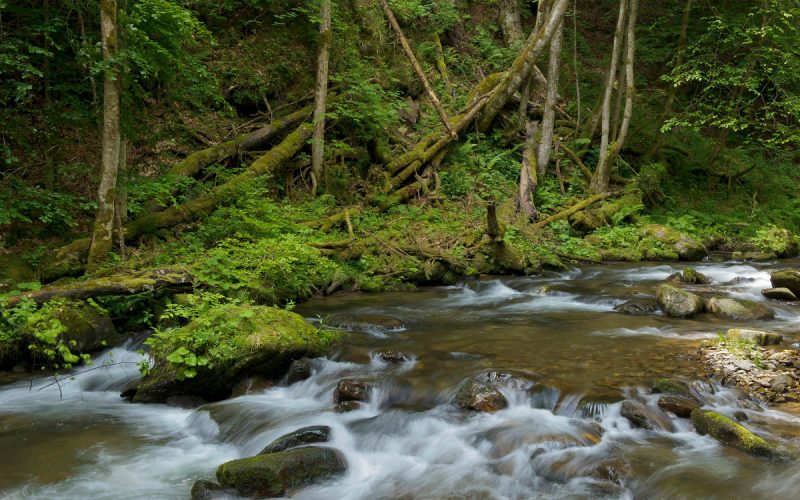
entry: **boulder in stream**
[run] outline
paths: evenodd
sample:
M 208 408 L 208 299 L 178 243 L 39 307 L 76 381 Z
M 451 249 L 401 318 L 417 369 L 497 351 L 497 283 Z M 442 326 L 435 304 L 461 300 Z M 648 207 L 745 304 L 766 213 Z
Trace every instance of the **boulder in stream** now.
M 651 387 L 652 392 L 656 393 L 672 395 L 676 395 L 693 398 L 688 384 L 683 381 L 671 378 L 662 377 L 654 381 Z
M 787 288 L 796 296 L 800 296 L 800 269 L 789 269 L 787 270 L 774 271 L 771 275 L 771 283 L 774 288 Z
M 732 320 L 741 321 L 769 320 L 774 319 L 775 315 L 774 311 L 761 304 L 751 301 L 727 298 L 711 297 L 706 301 L 705 306 L 707 311 L 717 316 Z
M 154 337 L 158 342 L 151 346 L 151 354 L 155 360 L 155 367 L 139 382 L 133 402 L 164 402 L 167 397 L 175 395 L 190 395 L 199 396 L 209 401 L 218 400 L 229 396 L 234 385 L 245 377 L 259 375 L 268 378 L 279 378 L 284 375 L 293 360 L 306 356 L 321 356 L 339 339 L 340 333 L 336 331 L 317 329 L 295 313 L 282 309 L 264 306 L 227 305 L 218 307 L 167 336 Z M 214 331 L 210 346 L 206 346 L 205 352 L 189 353 L 195 356 L 215 352 L 217 357 L 204 365 L 191 367 L 194 373 L 181 375 L 181 360 L 185 359 L 181 349 L 186 351 L 185 340 L 195 335 L 195 329 L 203 332 Z
M 703 311 L 704 307 L 704 301 L 700 296 L 674 286 L 666 284 L 661 284 L 657 290 L 656 299 L 658 304 L 668 316 L 683 318 L 691 317 Z
M 620 410 L 620 415 L 628 420 L 636 427 L 651 430 L 661 429 L 665 428 L 668 429 L 671 427 L 667 421 L 663 419 L 659 419 L 656 415 L 642 404 L 637 401 L 628 399 L 622 402 Z
M 312 374 L 312 366 L 311 361 L 307 358 L 302 358 L 292 362 L 287 373 L 287 383 L 290 385 L 303 380 L 310 378 Z
M 323 320 L 323 325 L 348 330 L 370 330 L 393 331 L 405 329 L 405 324 L 399 319 L 391 316 L 370 314 L 358 314 L 337 313 L 326 316 Z
M 660 409 L 666 412 L 670 412 L 681 418 L 689 418 L 693 410 L 700 407 L 697 401 L 691 398 L 680 396 L 664 396 L 659 398 L 657 403 Z
M 638 316 L 643 315 L 649 315 L 657 313 L 660 309 L 658 304 L 655 300 L 646 298 L 635 298 L 627 301 L 614 307 L 615 311 L 625 314 Z
M 782 340 L 782 336 L 778 333 L 767 331 L 748 329 L 740 329 L 729 329 L 726 334 L 726 338 L 732 340 L 737 340 L 748 343 L 752 343 L 763 346 L 768 345 L 778 345 Z
M 333 395 L 334 403 L 338 404 L 349 401 L 364 402 L 369 401 L 371 387 L 366 382 L 354 379 L 341 379 L 338 383 Z
M 212 481 L 204 480 L 197 480 L 194 484 L 191 490 L 191 500 L 214 500 L 236 496 L 238 496 L 237 490 L 219 484 Z
M 767 457 L 777 456 L 777 450 L 763 439 L 732 419 L 712 411 L 707 411 L 699 408 L 691 411 L 691 419 L 698 433 L 702 435 L 707 434 L 725 444 L 755 455 Z
M 236 489 L 241 495 L 251 497 L 277 497 L 284 496 L 302 487 L 337 477 L 343 474 L 347 468 L 346 460 L 340 452 L 332 448 L 311 446 L 293 449 L 280 452 L 234 460 L 220 465 L 216 473 L 217 479 L 221 485 Z
M 784 287 L 778 288 L 769 288 L 761 290 L 763 296 L 769 299 L 783 301 L 797 301 L 798 299 L 796 295 L 789 289 Z
M 704 274 L 697 271 L 691 267 L 686 267 L 683 271 L 681 281 L 686 284 L 690 284 L 694 285 L 701 284 L 710 284 L 712 280 Z
M 387 351 L 383 351 L 378 353 L 378 358 L 387 363 L 396 364 L 400 364 L 405 363 L 411 360 L 410 356 L 398 351 L 389 350 Z
M 645 256 L 660 257 L 664 252 L 653 251 L 649 246 L 649 240 L 654 240 L 662 247 L 666 247 L 673 256 L 681 260 L 692 261 L 698 261 L 704 258 L 708 253 L 705 247 L 699 242 L 693 238 L 675 229 L 665 226 L 652 224 L 643 228 L 640 235 L 642 239 L 639 246 L 645 246 L 644 251 Z
M 456 402 L 462 409 L 493 413 L 507 407 L 508 403 L 505 397 L 491 384 L 474 379 L 470 379 L 463 384 L 456 395 Z
M 316 443 L 328 442 L 330 439 L 331 428 L 327 426 L 311 426 L 299 429 L 288 434 L 281 436 L 265 447 L 259 454 L 260 455 L 275 453 L 305 445 Z

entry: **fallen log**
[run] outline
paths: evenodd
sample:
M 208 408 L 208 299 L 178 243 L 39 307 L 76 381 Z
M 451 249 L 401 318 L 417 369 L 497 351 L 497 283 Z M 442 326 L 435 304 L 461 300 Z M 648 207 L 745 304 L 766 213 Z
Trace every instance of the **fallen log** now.
M 157 269 L 126 275 L 115 275 L 48 287 L 7 298 L 2 302 L 7 306 L 14 306 L 26 298 L 40 304 L 55 299 L 65 299 L 84 300 L 96 297 L 109 296 L 132 295 L 142 293 L 153 293 L 165 290 L 180 292 L 190 291 L 193 287 L 193 276 L 185 270 Z
M 283 141 L 257 160 L 245 171 L 235 176 L 227 182 L 192 200 L 156 213 L 146 213 L 125 225 L 123 229 L 124 240 L 129 241 L 160 228 L 171 227 L 181 223 L 188 222 L 209 214 L 221 203 L 232 199 L 240 186 L 250 180 L 273 171 L 289 159 L 303 147 L 311 136 L 313 131 L 313 125 L 304 123 L 286 137 Z M 40 278 L 45 281 L 50 281 L 59 277 L 78 274 L 85 268 L 85 263 L 91 239 L 87 237 L 75 241 L 56 250 L 49 260 L 44 261 L 39 270 Z
M 613 196 L 619 196 L 623 191 L 617 191 L 615 192 L 611 192 L 598 194 L 591 196 L 576 204 L 562 211 L 543 219 L 532 226 L 534 229 L 540 229 L 553 222 L 564 219 L 575 213 L 588 207 L 597 202 Z

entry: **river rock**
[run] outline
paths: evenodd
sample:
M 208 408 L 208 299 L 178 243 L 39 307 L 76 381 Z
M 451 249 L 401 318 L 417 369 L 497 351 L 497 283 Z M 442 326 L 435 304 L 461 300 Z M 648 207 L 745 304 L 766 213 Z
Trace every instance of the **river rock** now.
M 191 490 L 191 500 L 215 500 L 238 496 L 237 490 L 232 488 L 226 487 L 214 482 L 206 480 L 197 480 L 194 484 Z
M 660 309 L 658 304 L 654 299 L 640 298 L 632 299 L 625 302 L 614 307 L 614 310 L 621 313 L 629 315 L 649 315 L 657 313 Z
M 787 288 L 796 296 L 800 296 L 800 269 L 789 269 L 787 270 L 774 271 L 771 275 L 771 283 L 774 288 Z
M 258 455 L 261 455 L 279 452 L 305 445 L 316 443 L 328 442 L 330 439 L 331 428 L 327 426 L 311 426 L 302 428 L 280 437 L 275 440 L 264 448 Z
M 632 476 L 633 470 L 629 463 L 621 459 L 614 459 L 601 462 L 590 471 L 589 476 L 599 480 L 608 481 L 617 485 L 622 485 L 626 480 Z
M 692 411 L 700 406 L 694 399 L 680 396 L 664 396 L 659 398 L 657 404 L 663 411 L 672 413 L 681 418 L 689 418 Z
M 284 309 L 264 306 L 237 306 L 219 307 L 176 331 L 169 339 L 176 339 L 174 344 L 168 340 L 157 349 L 150 349 L 156 365 L 140 382 L 132 399 L 136 402 L 164 402 L 167 397 L 174 395 L 194 395 L 212 401 L 228 397 L 234 385 L 245 377 L 257 375 L 270 379 L 277 379 L 285 374 L 293 360 L 308 356 L 322 356 L 340 338 L 340 332 L 332 330 L 319 330 L 304 320 L 302 316 Z M 196 375 L 179 380 L 175 366 L 167 359 L 174 351 L 183 345 L 179 339 L 191 337 L 195 329 L 208 330 L 217 328 L 220 333 L 213 340 L 215 349 L 225 356 L 211 364 L 196 367 Z M 235 328 L 231 327 L 231 321 L 235 322 Z
M 289 367 L 287 374 L 287 383 L 290 385 L 309 378 L 312 374 L 312 366 L 311 361 L 307 358 L 301 358 L 303 359 L 294 360 Z
M 276 497 L 283 496 L 307 485 L 338 477 L 346 471 L 347 465 L 345 458 L 339 451 L 325 447 L 303 447 L 285 451 L 235 460 L 220 465 L 216 473 L 217 479 L 221 485 L 236 489 L 241 495 L 251 497 Z
M 712 280 L 710 278 L 703 274 L 690 267 L 686 267 L 683 271 L 681 281 L 686 284 L 710 284 Z
M 389 316 L 381 315 L 336 313 L 326 316 L 323 320 L 324 325 L 347 330 L 372 330 L 393 331 L 405 329 L 405 324 L 399 319 Z
M 344 413 L 359 410 L 361 407 L 361 403 L 357 401 L 344 401 L 339 403 L 335 405 L 335 410 L 340 413 Z
M 533 385 L 533 382 L 516 376 L 512 373 L 496 371 L 491 371 L 477 377 L 478 381 L 486 383 L 494 387 L 506 387 L 510 389 L 518 390 L 522 391 L 530 389 Z
M 655 380 L 651 386 L 652 392 L 670 395 L 677 395 L 691 398 L 692 396 L 689 386 L 686 382 L 671 378 L 660 378 Z
M 769 288 L 761 290 L 762 295 L 767 298 L 775 300 L 786 301 L 796 301 L 798 300 L 796 296 L 790 289 L 783 287 L 779 288 Z
M 378 357 L 384 362 L 394 364 L 399 364 L 406 363 L 412 359 L 404 353 L 397 351 L 390 350 L 378 353 Z
M 755 455 L 769 457 L 776 456 L 776 449 L 771 445 L 740 424 L 716 412 L 703 410 L 699 408 L 691 411 L 691 420 L 699 434 L 703 435 L 707 434 L 725 444 Z
M 778 333 L 767 331 L 748 329 L 729 329 L 726 334 L 727 339 L 743 341 L 743 342 L 754 343 L 763 346 L 780 344 L 782 340 L 782 336 Z
M 470 379 L 461 386 L 456 396 L 456 402 L 460 408 L 469 410 L 493 413 L 507 407 L 508 403 L 505 397 L 494 387 L 488 383 L 474 379 Z
M 628 420 L 636 427 L 649 430 L 653 430 L 665 427 L 664 423 L 658 422 L 658 420 L 652 412 L 639 402 L 632 400 L 626 400 L 622 402 L 620 410 L 620 415 Z
M 653 239 L 672 250 L 677 257 L 682 260 L 693 261 L 698 261 L 703 259 L 707 255 L 707 251 L 701 243 L 687 235 L 676 230 L 665 226 L 652 224 L 642 228 L 641 235 L 645 242 L 648 237 Z M 649 253 L 645 247 L 645 254 Z
M 742 321 L 768 320 L 773 319 L 775 315 L 773 311 L 761 304 L 752 301 L 724 298 L 712 297 L 707 300 L 705 306 L 707 311 L 724 318 L 733 320 Z
M 348 401 L 366 402 L 369 400 L 370 392 L 370 386 L 365 382 L 353 379 L 341 379 L 338 383 L 334 393 L 334 403 L 338 404 Z
M 704 303 L 702 298 L 695 294 L 668 284 L 661 284 L 657 290 L 656 299 L 659 305 L 668 316 L 683 318 L 691 317 L 698 313 L 702 312 L 704 308 Z
M 274 387 L 275 383 L 263 377 L 256 375 L 247 377 L 236 383 L 232 388 L 230 397 L 233 398 L 265 391 Z

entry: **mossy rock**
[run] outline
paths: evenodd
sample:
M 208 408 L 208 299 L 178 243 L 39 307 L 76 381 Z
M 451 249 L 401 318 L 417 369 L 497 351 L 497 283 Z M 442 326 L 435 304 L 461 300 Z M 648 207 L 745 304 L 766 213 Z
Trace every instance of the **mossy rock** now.
M 308 485 L 337 477 L 346 472 L 347 464 L 343 455 L 336 450 L 325 447 L 304 447 L 285 451 L 235 460 L 220 465 L 216 473 L 217 479 L 221 485 L 236 489 L 242 496 L 255 497 L 274 497 L 283 496 Z
M 335 313 L 325 317 L 323 320 L 323 325 L 348 330 L 372 330 L 393 331 L 405 329 L 406 325 L 400 319 L 389 316 L 373 314 L 363 314 Z
M 703 435 L 707 434 L 725 444 L 758 456 L 769 457 L 777 456 L 777 450 L 763 439 L 731 419 L 713 411 L 706 411 L 698 408 L 691 412 L 691 420 L 699 434 Z
M 796 269 L 784 270 L 776 271 L 771 274 L 771 283 L 774 288 L 786 288 L 788 289 L 797 296 L 800 296 L 800 270 Z
M 262 455 L 280 452 L 306 445 L 311 444 L 327 442 L 330 440 L 331 428 L 327 426 L 309 426 L 297 430 L 278 438 L 264 448 L 258 455 Z
M 687 235 L 677 230 L 661 225 L 652 224 L 646 226 L 641 230 L 640 235 L 642 239 L 639 245 L 647 258 L 660 257 L 666 259 L 677 259 L 691 261 L 700 260 L 709 254 L 702 243 Z
M 722 298 L 712 297 L 707 300 L 705 306 L 707 311 L 718 316 L 728 319 L 739 321 L 767 320 L 774 319 L 775 314 L 772 310 L 761 304 L 751 301 L 726 298 Z
M 768 227 L 758 231 L 757 237 L 752 241 L 752 245 L 758 249 L 762 254 L 771 254 L 777 257 L 784 258 L 788 258 L 796 256 L 800 253 L 800 243 L 797 236 L 786 229 L 775 227 Z
M 681 278 L 681 282 L 688 284 L 708 284 L 712 281 L 710 278 L 691 267 L 686 267 L 683 271 Z
M 668 284 L 661 284 L 657 290 L 656 299 L 659 305 L 668 316 L 682 318 L 691 317 L 703 311 L 704 307 L 703 299 L 697 295 L 687 291 Z
M 294 359 L 321 356 L 340 339 L 340 333 L 333 330 L 319 330 L 295 313 L 274 307 L 237 305 L 221 307 L 175 331 L 169 341 L 151 350 L 156 364 L 149 374 L 142 379 L 133 398 L 134 402 L 164 402 L 168 396 L 186 394 L 200 396 L 209 401 L 217 400 L 227 397 L 236 383 L 244 377 L 256 374 L 271 378 L 277 378 L 285 374 Z M 215 325 L 225 325 L 214 340 L 216 344 L 211 348 L 222 358 L 207 366 L 198 367 L 195 377 L 178 380 L 176 368 L 165 359 L 178 348 L 183 347 L 178 339 L 190 337 L 194 329 L 206 329 Z M 235 328 L 229 328 L 232 321 L 236 321 Z
M 780 344 L 782 340 L 782 336 L 778 333 L 766 331 L 747 329 L 729 329 L 726 334 L 726 339 L 736 340 L 748 343 L 752 343 L 763 346 Z
M 651 386 L 652 392 L 656 393 L 672 395 L 677 395 L 687 397 L 693 397 L 690 390 L 689 386 L 686 382 L 670 378 L 660 378 L 655 380 Z
M 36 281 L 36 274 L 32 267 L 19 255 L 10 254 L 0 256 L 0 293 L 12 289 L 17 283 Z

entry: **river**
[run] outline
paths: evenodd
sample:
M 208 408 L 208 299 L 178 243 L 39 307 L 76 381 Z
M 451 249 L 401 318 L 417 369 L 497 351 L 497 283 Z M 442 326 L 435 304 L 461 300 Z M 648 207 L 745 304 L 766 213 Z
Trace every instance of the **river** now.
M 161 405 L 130 404 L 118 392 L 138 376 L 136 342 L 110 350 L 95 359 L 95 369 L 55 385 L 51 377 L 20 381 L 0 388 L 0 498 L 82 499 L 187 498 L 194 480 L 212 478 L 219 463 L 258 453 L 267 443 L 286 433 L 308 425 L 329 425 L 333 430 L 330 444 L 346 456 L 349 471 L 340 480 L 299 490 L 295 499 L 486 498 L 795 498 L 800 488 L 800 469 L 795 462 L 772 462 L 751 456 L 695 433 L 687 419 L 669 418 L 662 430 L 637 429 L 620 416 L 620 401 L 633 396 L 654 407 L 656 397 L 647 389 L 655 377 L 685 377 L 708 408 L 730 415 L 739 411 L 748 417 L 745 425 L 770 441 L 800 456 L 800 413 L 795 406 L 763 406 L 707 378 L 694 356 L 698 342 L 739 324 L 703 315 L 693 320 L 672 319 L 662 315 L 630 316 L 615 312 L 612 307 L 630 298 L 653 296 L 660 281 L 682 267 L 675 264 L 606 264 L 539 276 L 472 280 L 459 285 L 379 294 L 339 294 L 302 303 L 296 310 L 311 320 L 336 312 L 389 315 L 404 321 L 406 329 L 355 331 L 334 356 L 313 361 L 314 373 L 309 380 L 188 410 Z M 770 264 L 700 263 L 694 267 L 712 278 L 715 291 L 766 303 L 759 290 L 769 287 L 769 269 L 800 266 L 797 260 Z M 495 414 L 464 413 L 451 400 L 464 379 L 493 371 L 509 372 L 522 382 L 501 389 L 511 405 Z M 372 401 L 353 413 L 333 412 L 332 394 L 338 380 L 346 376 L 371 381 Z M 749 325 L 783 332 L 789 345 L 800 341 L 800 306 L 768 302 L 778 315 L 773 321 Z M 380 361 L 377 352 L 398 349 L 414 359 L 398 366 Z M 622 469 L 619 486 L 598 479 L 597 470 Z

